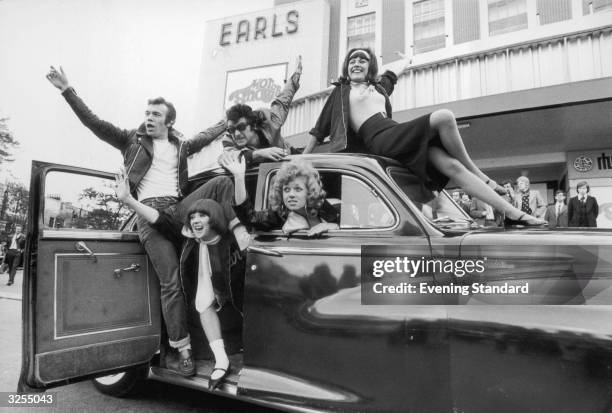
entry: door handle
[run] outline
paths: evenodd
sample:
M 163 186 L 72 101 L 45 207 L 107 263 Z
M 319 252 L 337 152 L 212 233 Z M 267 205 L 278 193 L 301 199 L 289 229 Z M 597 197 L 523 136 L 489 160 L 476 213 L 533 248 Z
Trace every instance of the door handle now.
M 283 256 L 280 252 L 266 248 L 253 246 L 249 246 L 248 248 L 247 246 L 247 251 L 264 255 L 276 257 L 281 257 Z
M 118 268 L 114 270 L 114 276 L 117 278 L 121 277 L 122 273 L 123 272 L 127 272 L 131 271 L 135 272 L 139 272 L 140 268 L 140 265 L 136 263 L 132 263 L 129 267 L 123 268 Z
M 88 248 L 85 242 L 81 241 L 79 241 L 75 243 L 75 247 L 77 251 L 86 253 L 92 258 L 94 263 L 97 262 L 97 258 L 90 248 Z

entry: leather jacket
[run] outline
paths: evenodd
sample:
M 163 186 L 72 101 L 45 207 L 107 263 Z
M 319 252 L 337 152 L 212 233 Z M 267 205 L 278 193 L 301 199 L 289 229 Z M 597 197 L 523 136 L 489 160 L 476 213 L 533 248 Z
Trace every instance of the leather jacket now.
M 326 102 L 316 123 L 309 133 L 315 137 L 320 145 L 327 136 L 330 136 L 329 148 L 317 150 L 316 147 L 313 152 L 325 151 L 328 152 L 350 152 L 359 153 L 368 152 L 365 148 L 362 139 L 357 136 L 357 131 L 353 131 L 350 126 L 350 109 L 349 98 L 351 86 L 349 81 L 342 79 L 332 84 L 336 86 L 332 91 Z M 397 77 L 393 72 L 388 70 L 382 74 L 378 82 L 374 83 L 375 89 L 385 97 L 385 107 L 388 117 L 391 118 L 392 114 L 392 109 L 389 97 L 393 92 Z
M 153 138 L 147 135 L 144 124 L 137 129 L 125 130 L 97 117 L 76 93 L 71 86 L 62 93 L 64 97 L 81 122 L 99 138 L 120 150 L 123 156 L 131 191 L 133 195 L 137 197 L 136 190 L 140 182 L 151 166 L 153 157 Z M 211 127 L 197 134 L 189 140 L 183 140 L 181 133 L 172 128 L 169 130 L 168 139 L 178 148 L 178 181 L 179 197 L 183 197 L 186 193 L 188 182 L 188 172 L 187 157 L 199 151 L 205 146 L 212 142 L 225 131 L 225 123 L 221 121 Z

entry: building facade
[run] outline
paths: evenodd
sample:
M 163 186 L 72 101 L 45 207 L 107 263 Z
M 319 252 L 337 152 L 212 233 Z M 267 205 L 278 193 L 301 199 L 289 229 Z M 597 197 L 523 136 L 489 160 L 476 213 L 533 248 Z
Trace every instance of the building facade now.
M 277 1 L 274 8 L 257 13 L 208 22 L 203 55 L 200 112 L 214 113 L 210 123 L 222 115 L 234 72 L 250 68 L 254 79 L 271 79 L 264 67 L 285 64 L 289 76 L 295 55 L 302 54 L 304 61 L 303 81 L 283 130 L 284 135 L 295 147 L 305 146 L 309 130 L 314 124 L 331 89 L 328 85 L 338 76 L 345 51 L 356 46 L 368 46 L 375 50 L 382 70 L 391 69 L 400 76 L 392 97 L 395 120 L 405 121 L 440 108 L 448 108 L 455 113 L 468 150 L 479 166 L 495 180 L 513 179 L 524 174 L 552 202 L 554 189 L 565 189 L 575 195 L 575 182 L 587 180 L 601 205 L 612 204 L 612 169 L 603 158 L 611 156 L 612 120 L 612 0 L 317 0 Z M 601 215 L 601 226 L 612 226 L 612 218 Z M 276 36 L 267 33 L 275 21 Z M 246 79 L 235 86 L 248 87 Z

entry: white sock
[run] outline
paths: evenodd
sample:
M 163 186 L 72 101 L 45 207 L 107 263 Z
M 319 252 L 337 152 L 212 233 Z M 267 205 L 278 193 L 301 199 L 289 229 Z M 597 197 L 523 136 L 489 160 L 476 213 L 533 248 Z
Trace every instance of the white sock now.
M 229 360 L 224 347 L 224 343 L 223 339 L 218 339 L 208 343 L 214 355 L 215 359 L 215 368 L 220 368 L 227 369 L 229 366 Z M 217 378 L 223 375 L 225 372 L 218 370 L 211 375 L 211 379 Z
M 191 344 L 189 343 L 179 348 L 178 349 L 179 353 L 180 352 L 187 350 L 192 350 Z

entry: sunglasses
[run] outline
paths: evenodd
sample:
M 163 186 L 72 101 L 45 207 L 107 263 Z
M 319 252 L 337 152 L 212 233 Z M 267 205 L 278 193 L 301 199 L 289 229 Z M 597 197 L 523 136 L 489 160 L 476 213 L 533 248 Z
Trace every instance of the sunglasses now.
M 243 132 L 246 128 L 249 125 L 246 123 L 237 123 L 239 124 L 228 126 L 227 128 L 227 132 L 232 135 L 238 130 L 238 131 Z

